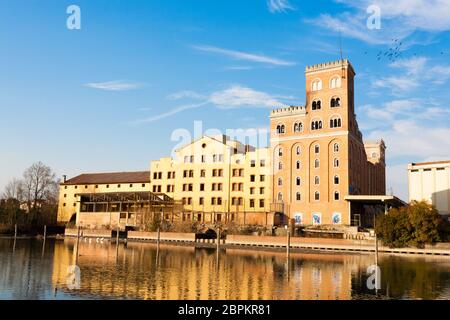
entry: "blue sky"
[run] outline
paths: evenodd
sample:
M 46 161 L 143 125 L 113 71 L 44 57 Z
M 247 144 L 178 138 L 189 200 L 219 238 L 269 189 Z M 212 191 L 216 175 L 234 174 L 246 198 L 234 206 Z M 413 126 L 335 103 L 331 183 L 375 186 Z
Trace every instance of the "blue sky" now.
M 58 174 L 71 176 L 84 172 L 135 170 L 149 169 L 149 161 L 169 154 L 177 142 L 171 140 L 172 132 L 180 127 L 192 131 L 196 120 L 203 121 L 203 129 L 264 128 L 269 124 L 268 115 L 273 106 L 296 104 L 301 106 L 305 100 L 304 69 L 307 65 L 339 59 L 339 29 L 342 36 L 343 54 L 350 59 L 357 72 L 356 87 L 356 111 L 365 139 L 385 139 L 388 149 L 388 187 L 403 198 L 407 197 L 406 165 L 410 162 L 450 158 L 450 15 L 450 1 L 425 0 L 339 0 L 334 1 L 266 0 L 126 0 L 73 0 L 69 1 L 3 0 L 0 4 L 0 148 L 0 190 L 11 178 L 20 176 L 25 168 L 39 160 L 51 166 Z M 81 8 L 81 30 L 68 30 L 66 8 L 73 3 Z M 368 29 L 366 22 L 370 15 L 366 9 L 373 4 L 377 5 L 381 14 L 381 29 Z M 393 51 L 395 59 L 388 58 Z

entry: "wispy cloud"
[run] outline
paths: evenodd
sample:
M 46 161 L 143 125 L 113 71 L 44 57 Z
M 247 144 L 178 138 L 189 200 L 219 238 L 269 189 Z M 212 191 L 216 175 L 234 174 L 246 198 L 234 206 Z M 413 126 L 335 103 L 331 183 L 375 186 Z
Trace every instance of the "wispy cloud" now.
M 289 10 L 295 10 L 295 8 L 290 4 L 289 0 L 267 0 L 267 4 L 268 8 L 271 13 L 280 13 L 285 12 Z
M 217 54 L 229 57 L 238 60 L 250 61 L 250 62 L 267 64 L 271 65 L 280 66 L 292 66 L 296 63 L 289 61 L 280 59 L 264 55 L 232 50 L 208 45 L 192 45 L 193 48 L 199 51 Z
M 137 89 L 143 86 L 141 85 L 143 84 L 132 82 L 128 82 L 117 80 L 116 81 L 100 82 L 94 82 L 85 84 L 85 86 L 90 88 L 108 91 L 124 91 Z
M 188 110 L 203 107 L 209 105 L 221 109 L 252 108 L 268 108 L 281 107 L 286 106 L 279 100 L 281 96 L 276 96 L 240 85 L 232 85 L 224 89 L 216 91 L 208 95 L 201 94 L 191 91 L 183 91 L 169 95 L 167 98 L 170 100 L 185 100 L 187 99 L 199 101 L 196 103 L 189 103 L 180 105 L 160 114 L 135 121 L 135 123 L 145 123 L 154 122 L 177 114 Z M 287 101 L 290 97 L 285 97 Z

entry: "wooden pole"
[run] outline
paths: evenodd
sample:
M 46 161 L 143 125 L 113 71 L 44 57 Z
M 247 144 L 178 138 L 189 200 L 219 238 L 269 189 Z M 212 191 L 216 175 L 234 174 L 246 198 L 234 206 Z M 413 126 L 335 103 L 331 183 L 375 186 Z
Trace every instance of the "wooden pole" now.
M 287 239 L 286 254 L 287 258 L 289 258 L 290 254 L 290 230 L 288 226 L 287 228 Z
M 13 245 L 13 254 L 15 251 L 16 244 L 17 234 L 17 224 L 15 224 L 14 240 Z
M 77 237 L 76 252 L 76 256 L 75 265 L 78 265 L 78 260 L 79 248 L 80 232 L 81 227 L 79 226 L 78 225 L 77 232 Z
M 218 228 L 217 237 L 217 251 L 221 250 L 220 249 L 220 243 L 221 235 L 220 228 Z

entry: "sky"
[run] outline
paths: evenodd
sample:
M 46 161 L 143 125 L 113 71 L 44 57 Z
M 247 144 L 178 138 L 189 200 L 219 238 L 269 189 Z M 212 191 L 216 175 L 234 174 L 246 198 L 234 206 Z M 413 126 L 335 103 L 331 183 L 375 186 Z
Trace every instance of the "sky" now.
M 1 0 L 0 8 L 0 191 L 13 177 L 20 177 L 25 169 L 38 160 L 48 164 L 60 177 L 64 174 L 70 177 L 86 172 L 149 170 L 150 161 L 170 154 L 179 141 L 178 132 L 190 132 L 195 139 L 195 122 L 200 120 L 203 130 L 251 129 L 268 130 L 270 109 L 286 105 L 303 105 L 305 101 L 304 66 L 340 59 L 340 47 L 344 57 L 349 59 L 357 72 L 355 93 L 357 120 L 366 140 L 384 139 L 387 146 L 387 190 L 407 201 L 407 163 L 450 158 L 450 0 L 320 0 L 312 1 L 290 0 L 55 0 Z M 67 9 L 75 4 L 81 13 Z

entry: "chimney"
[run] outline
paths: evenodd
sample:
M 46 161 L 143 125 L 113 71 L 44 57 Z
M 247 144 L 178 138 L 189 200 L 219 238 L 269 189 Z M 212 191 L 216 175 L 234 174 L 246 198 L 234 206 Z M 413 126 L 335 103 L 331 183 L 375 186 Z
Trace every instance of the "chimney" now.
M 63 183 L 66 183 L 67 177 L 66 175 L 63 175 Z

